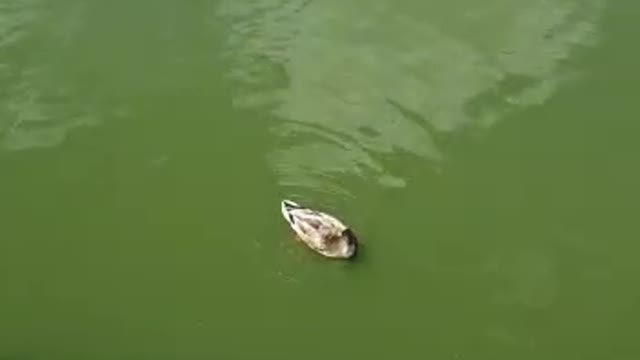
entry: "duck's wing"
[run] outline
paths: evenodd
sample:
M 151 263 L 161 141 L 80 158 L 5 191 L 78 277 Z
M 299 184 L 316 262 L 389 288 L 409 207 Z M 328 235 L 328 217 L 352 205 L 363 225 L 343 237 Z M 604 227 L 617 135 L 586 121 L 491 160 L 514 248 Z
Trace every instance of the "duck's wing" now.
M 307 235 L 317 237 L 323 241 L 340 233 L 341 229 L 332 221 L 321 213 L 310 209 L 297 209 L 292 211 L 293 217 L 300 227 Z
M 316 222 L 310 221 L 297 221 L 296 225 L 298 230 L 302 233 L 303 237 L 302 239 L 308 244 L 317 250 L 321 251 L 325 249 L 327 245 L 327 237 L 332 235 L 328 235 L 327 229 L 320 224 Z
M 293 214 L 293 218 L 295 219 L 296 223 L 300 225 L 304 232 L 310 236 L 322 235 L 320 234 L 327 231 L 323 230 L 326 226 L 323 225 L 322 218 L 318 216 L 314 213 L 310 211 L 304 210 L 306 211 L 295 211 Z
M 325 213 L 320 213 L 320 215 L 325 226 L 332 228 L 335 233 L 338 234 L 340 233 L 347 228 L 341 221 L 330 215 Z
M 293 222 L 298 223 L 304 223 L 309 231 L 312 231 L 325 238 L 339 235 L 347 227 L 335 218 L 325 213 L 306 208 L 289 209 L 289 215 Z
M 313 238 L 317 237 L 319 235 L 318 230 L 318 229 L 314 224 L 307 221 L 299 221 L 296 223 L 301 231 L 306 235 Z

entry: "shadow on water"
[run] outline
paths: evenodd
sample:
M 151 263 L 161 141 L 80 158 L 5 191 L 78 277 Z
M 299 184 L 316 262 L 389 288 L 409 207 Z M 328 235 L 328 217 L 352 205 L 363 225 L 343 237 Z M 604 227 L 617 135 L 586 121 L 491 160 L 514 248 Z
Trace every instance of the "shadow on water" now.
M 402 152 L 420 157 L 427 168 L 437 169 L 446 159 L 447 143 L 467 129 L 483 132 L 513 111 L 544 103 L 567 78 L 560 68 L 576 46 L 592 44 L 595 39 L 595 25 L 605 4 L 602 0 L 528 1 L 493 0 L 488 4 L 466 3 L 463 13 L 456 7 L 437 7 L 429 4 L 388 1 L 371 4 L 359 1 L 346 3 L 293 0 L 262 0 L 248 4 L 222 0 L 215 17 L 227 23 L 226 54 L 231 69 L 227 75 L 237 84 L 234 96 L 235 107 L 267 109 L 273 119 L 271 128 L 275 143 L 267 158 L 284 192 L 295 192 L 322 199 L 324 194 L 346 199 L 355 197 L 357 183 L 372 184 L 384 188 L 403 188 L 408 179 L 390 171 L 380 158 Z

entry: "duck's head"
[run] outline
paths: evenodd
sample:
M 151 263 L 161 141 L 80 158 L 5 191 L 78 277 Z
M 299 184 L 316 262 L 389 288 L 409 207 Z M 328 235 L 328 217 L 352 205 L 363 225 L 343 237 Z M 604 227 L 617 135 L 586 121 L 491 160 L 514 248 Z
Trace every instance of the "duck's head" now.
M 342 231 L 342 236 L 346 241 L 348 249 L 348 253 L 350 253 L 349 258 L 352 258 L 356 256 L 358 245 L 358 240 L 355 234 L 351 229 L 348 228 Z

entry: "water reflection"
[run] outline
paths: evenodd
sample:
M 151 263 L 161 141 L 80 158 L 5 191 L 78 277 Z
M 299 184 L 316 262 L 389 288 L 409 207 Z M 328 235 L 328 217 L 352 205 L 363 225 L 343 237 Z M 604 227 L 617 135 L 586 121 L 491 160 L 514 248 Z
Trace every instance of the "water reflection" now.
M 488 2 L 458 1 L 434 4 L 412 1 L 343 2 L 333 1 L 275 0 L 242 2 L 226 0 L 218 8 L 217 17 L 226 20 L 231 30 L 226 39 L 227 56 L 232 65 L 230 75 L 239 87 L 233 97 L 237 107 L 266 108 L 279 119 L 273 127 L 274 135 L 283 142 L 268 158 L 283 185 L 309 187 L 328 186 L 333 175 L 350 174 L 376 179 L 385 186 L 404 186 L 405 180 L 389 172 L 376 157 L 399 150 L 415 154 L 435 165 L 446 157 L 438 138 L 453 134 L 469 126 L 483 128 L 491 126 L 508 112 L 546 101 L 562 81 L 567 80 L 567 69 L 560 69 L 561 61 L 569 57 L 574 46 L 594 43 L 596 23 L 604 5 L 601 0 L 495 0 Z
M 64 19 L 57 18 L 55 23 L 63 26 L 42 29 L 38 24 L 47 23 L 47 18 L 56 16 L 49 12 L 43 1 L 37 0 L 24 1 L 20 0 L 8 0 L 0 3 L 0 81 L 3 85 L 0 89 L 0 147 L 9 150 L 20 150 L 38 147 L 54 146 L 62 142 L 70 129 L 84 125 L 96 124 L 96 120 L 90 113 L 86 106 L 81 106 L 76 94 L 49 70 L 54 66 L 48 52 L 57 45 L 59 40 L 68 39 L 69 31 L 73 30 Z M 77 19 L 79 15 L 72 11 L 72 18 Z M 47 32 L 44 42 L 42 35 Z

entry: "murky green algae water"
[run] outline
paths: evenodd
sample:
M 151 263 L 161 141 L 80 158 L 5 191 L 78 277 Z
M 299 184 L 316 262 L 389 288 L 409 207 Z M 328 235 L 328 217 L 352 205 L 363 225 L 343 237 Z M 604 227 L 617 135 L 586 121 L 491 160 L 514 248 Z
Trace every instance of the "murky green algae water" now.
M 94 1 L 1 0 L 0 9 L 0 359 L 233 359 L 291 358 L 586 359 L 635 359 L 640 355 L 636 327 L 640 313 L 637 260 L 638 164 L 636 84 L 639 53 L 634 44 L 637 4 L 599 0 L 509 1 L 428 3 L 416 1 L 351 2 L 279 0 L 247 1 Z M 362 252 L 355 262 L 326 261 L 295 242 L 279 212 L 279 201 L 285 197 L 328 210 L 351 224 L 363 240 Z

